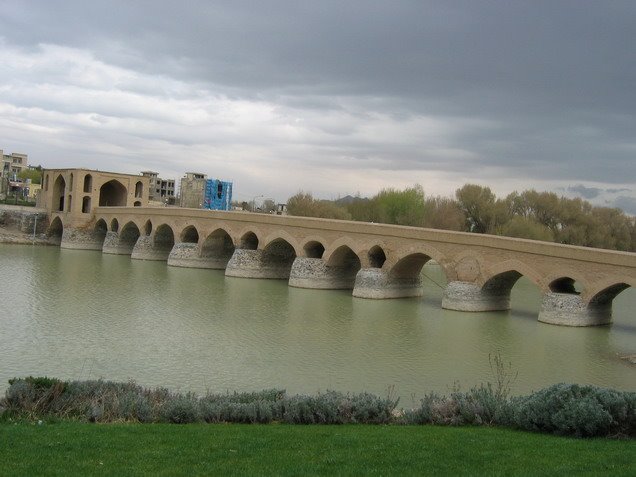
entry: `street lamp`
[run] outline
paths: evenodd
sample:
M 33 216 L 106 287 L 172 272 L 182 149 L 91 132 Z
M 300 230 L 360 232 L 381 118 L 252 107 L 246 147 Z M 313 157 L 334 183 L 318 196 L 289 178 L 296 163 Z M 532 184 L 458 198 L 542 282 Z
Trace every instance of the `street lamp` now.
M 256 197 L 255 195 L 252 201 L 252 212 L 255 212 L 255 202 L 256 198 L 261 198 L 264 196 L 262 195 L 257 195 Z

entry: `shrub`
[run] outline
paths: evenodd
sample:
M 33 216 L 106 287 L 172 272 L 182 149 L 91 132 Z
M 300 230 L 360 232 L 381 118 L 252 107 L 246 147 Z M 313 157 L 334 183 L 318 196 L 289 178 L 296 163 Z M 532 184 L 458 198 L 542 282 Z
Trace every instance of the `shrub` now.
M 404 416 L 404 422 L 411 424 L 468 425 L 505 425 L 510 422 L 512 413 L 510 401 L 490 385 L 473 388 L 466 393 L 455 391 L 448 396 L 440 396 L 434 393 L 427 395 L 421 402 L 420 407 L 406 412 Z
M 198 405 L 197 398 L 190 394 L 185 395 L 178 395 L 166 402 L 162 410 L 162 418 L 170 423 L 181 424 L 197 422 L 199 420 Z
M 582 386 L 574 384 L 557 384 L 525 397 L 514 399 L 514 422 L 517 427 L 527 430 L 582 437 L 636 435 L 636 392 L 623 392 L 589 386 Z

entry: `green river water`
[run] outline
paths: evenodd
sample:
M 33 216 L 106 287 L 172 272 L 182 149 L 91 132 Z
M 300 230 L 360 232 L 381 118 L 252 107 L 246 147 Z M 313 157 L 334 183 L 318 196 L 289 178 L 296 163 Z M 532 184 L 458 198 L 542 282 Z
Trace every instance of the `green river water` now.
M 573 328 L 541 324 L 536 319 L 540 303 L 539 289 L 522 278 L 513 289 L 511 312 L 463 313 L 440 309 L 445 279 L 438 266 L 426 265 L 424 298 L 376 301 L 352 298 L 350 291 L 326 291 L 289 288 L 284 281 L 226 278 L 222 271 L 168 267 L 165 262 L 148 262 L 96 252 L 0 244 L 0 392 L 6 389 L 9 377 L 41 374 L 68 379 L 134 380 L 141 384 L 197 393 L 283 388 L 292 393 L 315 393 L 330 389 L 355 392 L 368 391 L 384 396 L 391 386 L 405 408 L 429 391 L 448 392 L 458 383 L 463 389 L 494 379 L 488 357 L 499 354 L 518 376 L 511 388 L 515 394 L 526 393 L 557 382 L 575 382 L 636 391 L 636 367 L 619 356 L 636 353 L 636 291 L 628 288 L 614 300 L 614 324 L 605 327 Z

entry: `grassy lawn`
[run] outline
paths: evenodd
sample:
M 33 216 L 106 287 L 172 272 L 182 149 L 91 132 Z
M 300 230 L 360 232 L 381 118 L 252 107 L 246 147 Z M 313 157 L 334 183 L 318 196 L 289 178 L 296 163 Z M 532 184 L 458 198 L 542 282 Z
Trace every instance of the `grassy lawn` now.
M 636 475 L 636 441 L 582 440 L 487 428 L 455 428 L 424 426 L 333 426 L 247 425 L 89 424 L 69 422 L 39 425 L 25 422 L 16 424 L 5 422 L 0 424 L 0 475 L 263 475 L 333 475 L 461 474 L 516 475 Z

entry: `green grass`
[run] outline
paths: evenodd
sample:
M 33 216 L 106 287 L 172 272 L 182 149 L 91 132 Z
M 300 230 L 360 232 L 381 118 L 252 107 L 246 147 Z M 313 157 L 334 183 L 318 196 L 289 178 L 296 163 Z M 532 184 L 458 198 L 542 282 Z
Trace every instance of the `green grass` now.
M 592 440 L 564 438 L 492 428 L 415 426 L 380 426 L 358 425 L 337 426 L 247 425 L 92 424 L 68 422 L 38 424 L 2 422 L 0 426 L 0 475 L 320 475 L 560 475 L 636 475 L 636 441 Z

